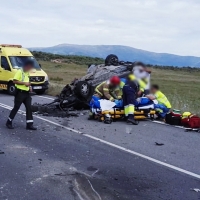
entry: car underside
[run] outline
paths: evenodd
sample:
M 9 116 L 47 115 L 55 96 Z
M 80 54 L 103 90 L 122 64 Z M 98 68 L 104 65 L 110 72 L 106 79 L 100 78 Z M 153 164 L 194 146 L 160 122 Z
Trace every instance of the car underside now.
M 36 104 L 32 105 L 32 109 L 34 113 L 40 110 L 57 109 L 67 112 L 70 108 L 79 109 L 89 108 L 89 103 L 94 92 L 95 87 L 104 81 L 108 80 L 110 78 L 115 75 L 120 77 L 121 78 L 125 77 L 132 72 L 133 67 L 134 63 L 130 62 L 119 61 L 117 56 L 112 54 L 106 57 L 105 64 L 97 65 L 89 65 L 88 68 L 87 74 L 79 79 L 74 79 L 71 83 L 66 85 L 61 92 L 56 98 L 54 101 L 48 104 Z

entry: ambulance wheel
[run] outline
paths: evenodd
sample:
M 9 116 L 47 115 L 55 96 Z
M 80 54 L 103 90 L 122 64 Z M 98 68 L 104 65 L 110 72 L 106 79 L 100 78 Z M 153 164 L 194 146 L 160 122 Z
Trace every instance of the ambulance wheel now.
M 8 94 L 13 95 L 15 95 L 16 89 L 14 83 L 10 82 L 7 87 L 7 90 Z

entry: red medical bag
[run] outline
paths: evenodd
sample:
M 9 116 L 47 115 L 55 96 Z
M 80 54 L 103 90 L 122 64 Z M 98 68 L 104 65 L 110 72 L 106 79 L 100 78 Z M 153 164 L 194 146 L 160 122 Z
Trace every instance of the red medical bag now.
M 200 128 L 200 117 L 199 117 L 195 115 L 191 115 L 187 117 L 182 119 L 181 122 L 184 127 L 191 128 Z

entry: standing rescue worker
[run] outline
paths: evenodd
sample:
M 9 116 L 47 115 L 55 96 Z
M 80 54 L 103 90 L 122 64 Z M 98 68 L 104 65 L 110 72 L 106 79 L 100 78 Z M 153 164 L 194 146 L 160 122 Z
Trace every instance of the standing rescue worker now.
M 26 129 L 29 130 L 36 130 L 38 129 L 33 126 L 33 119 L 31 107 L 31 95 L 30 97 L 31 86 L 29 78 L 29 71 L 33 69 L 34 67 L 34 62 L 31 60 L 27 60 L 24 64 L 23 68 L 18 70 L 14 77 L 13 82 L 15 83 L 16 91 L 15 97 L 14 100 L 14 107 L 11 112 L 8 119 L 6 124 L 7 128 L 12 129 L 14 128 L 12 124 L 14 118 L 20 108 L 20 107 L 22 103 L 25 105 L 26 109 Z
M 138 80 L 140 81 L 140 85 L 142 86 L 142 90 L 140 94 L 140 97 L 142 93 L 147 94 L 149 94 L 150 90 L 150 78 L 151 70 L 148 69 L 144 63 L 140 62 L 135 62 L 134 65 L 133 69 L 133 73 L 137 79 Z
M 165 95 L 159 90 L 159 86 L 157 85 L 152 85 L 151 90 L 151 94 L 154 94 L 152 95 L 147 95 L 146 97 L 152 100 L 157 100 L 158 102 L 158 104 L 155 104 L 154 107 L 158 112 L 159 116 L 158 115 L 158 119 L 164 119 L 166 115 L 170 110 L 171 109 L 171 105 L 169 101 Z
M 130 76 L 126 79 L 121 79 L 121 82 L 120 87 L 122 88 L 123 96 L 123 101 L 124 107 L 125 117 L 127 117 L 127 123 L 130 123 L 134 125 L 138 125 L 138 121 L 135 120 L 134 117 L 135 108 L 136 100 L 138 93 L 140 87 L 139 84 L 134 75 L 128 75 Z

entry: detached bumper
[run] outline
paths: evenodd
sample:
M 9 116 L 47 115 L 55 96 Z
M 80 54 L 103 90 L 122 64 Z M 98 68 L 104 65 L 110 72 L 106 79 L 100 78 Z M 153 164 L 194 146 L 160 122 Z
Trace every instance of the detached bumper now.
M 35 84 L 33 83 L 31 84 L 32 88 L 33 91 L 46 90 L 50 87 L 47 86 L 49 86 L 49 82 L 47 81 L 42 84 Z

